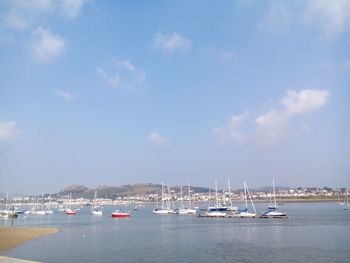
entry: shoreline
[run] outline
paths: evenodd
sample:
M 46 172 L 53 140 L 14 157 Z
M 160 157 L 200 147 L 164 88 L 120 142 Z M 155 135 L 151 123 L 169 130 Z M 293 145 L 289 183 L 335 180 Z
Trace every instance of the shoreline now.
M 279 199 L 278 197 L 277 202 L 278 203 L 301 203 L 306 202 L 304 203 L 309 203 L 316 202 L 314 203 L 325 202 L 338 202 L 341 200 L 337 199 L 316 199 L 318 198 L 311 199 L 313 198 L 307 199 L 297 199 L 299 198 L 293 199 Z M 269 200 L 259 199 L 253 199 L 253 202 L 256 203 L 269 203 Z M 156 204 L 156 202 L 152 202 L 140 202 L 139 204 L 145 205 L 150 204 Z M 208 203 L 211 201 L 198 201 L 192 200 L 192 202 L 197 203 Z M 242 200 L 232 200 L 233 203 L 243 203 L 246 201 Z M 178 202 L 180 201 L 175 201 Z
M 0 252 L 3 252 L 13 248 L 28 241 L 30 241 L 46 236 L 60 232 L 59 229 L 54 227 L 10 227 L 0 227 Z

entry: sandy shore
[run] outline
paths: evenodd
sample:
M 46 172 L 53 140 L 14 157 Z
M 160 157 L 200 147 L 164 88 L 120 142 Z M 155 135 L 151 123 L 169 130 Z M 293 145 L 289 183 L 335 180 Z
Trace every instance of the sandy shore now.
M 58 232 L 58 228 L 54 228 L 36 227 L 0 227 L 0 251 L 2 251 L 7 250 L 16 246 L 24 242 L 42 237 L 48 235 L 53 234 Z
M 26 260 L 20 259 L 7 257 L 3 256 L 0 256 L 0 262 L 3 263 L 39 263 L 41 262 Z

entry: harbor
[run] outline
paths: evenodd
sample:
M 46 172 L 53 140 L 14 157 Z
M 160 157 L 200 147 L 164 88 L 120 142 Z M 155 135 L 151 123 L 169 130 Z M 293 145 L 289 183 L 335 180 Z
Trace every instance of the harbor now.
M 272 257 L 272 251 L 277 248 L 283 252 L 283 257 L 291 261 L 297 261 L 305 257 L 314 262 L 320 258 L 346 263 L 348 258 L 348 244 L 350 233 L 349 211 L 341 209 L 337 203 L 333 202 L 311 203 L 287 203 L 283 205 L 289 216 L 287 219 L 238 218 L 234 217 L 212 218 L 205 218 L 194 216 L 166 215 L 159 215 L 152 213 L 157 204 L 148 204 L 133 211 L 133 205 L 125 206 L 131 213 L 130 218 L 114 218 L 110 215 L 115 211 L 115 206 L 104 206 L 102 217 L 92 215 L 89 206 L 81 208 L 75 216 L 68 216 L 63 212 L 58 212 L 51 215 L 43 216 L 32 215 L 26 216 L 22 215 L 15 219 L 1 219 L 0 224 L 9 227 L 54 227 L 59 229 L 58 233 L 23 243 L 14 248 L 0 253 L 4 256 L 50 263 L 79 261 L 92 262 L 114 262 L 119 258 L 129 262 L 153 262 L 158 261 L 179 262 L 179 255 L 186 257 L 186 262 L 200 260 L 204 262 L 225 262 L 232 257 L 242 261 L 252 257 L 259 261 L 280 262 L 282 255 Z M 256 209 L 259 213 L 266 210 L 266 203 L 256 203 Z M 270 246 L 265 246 L 267 239 Z M 193 255 L 193 251 L 199 252 Z

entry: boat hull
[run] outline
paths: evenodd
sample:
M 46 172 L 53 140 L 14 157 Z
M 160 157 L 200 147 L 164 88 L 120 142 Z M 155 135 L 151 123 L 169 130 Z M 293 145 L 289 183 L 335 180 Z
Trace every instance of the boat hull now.
M 153 213 L 156 214 L 166 215 L 169 214 L 175 214 L 175 211 L 174 211 L 170 209 L 157 209 L 153 210 Z
M 104 214 L 103 213 L 102 211 L 92 211 L 91 214 L 94 215 L 100 216 Z
M 255 218 L 257 216 L 256 213 L 242 212 L 240 213 L 239 213 L 233 216 L 236 218 Z
M 226 213 L 217 211 L 205 211 L 207 212 L 202 212 L 198 213 L 198 217 L 202 217 L 217 218 L 222 218 L 226 217 Z
M 72 210 L 66 210 L 66 214 L 69 215 L 76 215 L 76 211 Z
M 130 213 L 112 213 L 112 217 L 115 218 L 127 218 L 131 216 Z

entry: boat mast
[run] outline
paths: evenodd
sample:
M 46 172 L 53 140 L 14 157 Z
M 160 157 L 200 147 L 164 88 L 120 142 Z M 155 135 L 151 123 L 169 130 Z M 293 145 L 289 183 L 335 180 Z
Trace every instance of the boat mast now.
M 256 214 L 256 210 L 254 204 L 252 200 L 251 195 L 247 186 L 246 184 L 246 189 L 247 193 L 249 196 L 250 201 L 254 211 Z
M 230 179 L 228 179 L 228 185 L 229 197 L 230 207 L 232 207 L 233 206 L 232 201 L 231 193 L 230 186 Z
M 162 209 L 164 209 L 164 184 L 162 181 L 162 191 L 161 200 L 162 202 L 161 201 L 162 205 Z
M 276 199 L 275 186 L 275 182 L 273 178 L 273 188 L 274 202 L 274 208 L 276 209 L 277 208 Z
M 215 195 L 216 199 L 216 207 L 220 206 L 218 204 L 218 199 L 217 186 L 217 180 L 215 180 L 215 185 L 216 197 Z
M 247 195 L 246 184 L 244 180 L 244 190 L 245 202 L 246 210 L 248 208 L 247 201 Z
M 183 208 L 183 198 L 182 189 L 182 185 L 181 187 L 181 201 L 180 206 L 182 210 Z
M 175 207 L 173 199 L 171 193 L 169 185 L 168 187 L 168 196 L 169 194 L 168 203 L 168 209 L 171 209 L 171 203 L 173 205 L 173 209 L 175 209 Z
M 211 190 L 209 185 L 209 197 L 208 195 L 209 207 L 211 204 Z
M 222 191 L 223 193 L 222 198 L 223 200 L 223 204 L 226 208 L 226 198 L 225 194 L 224 189 Z
M 191 192 L 190 187 L 190 183 L 188 186 L 188 191 L 189 205 L 189 209 L 193 208 L 192 207 L 191 200 L 190 190 Z

